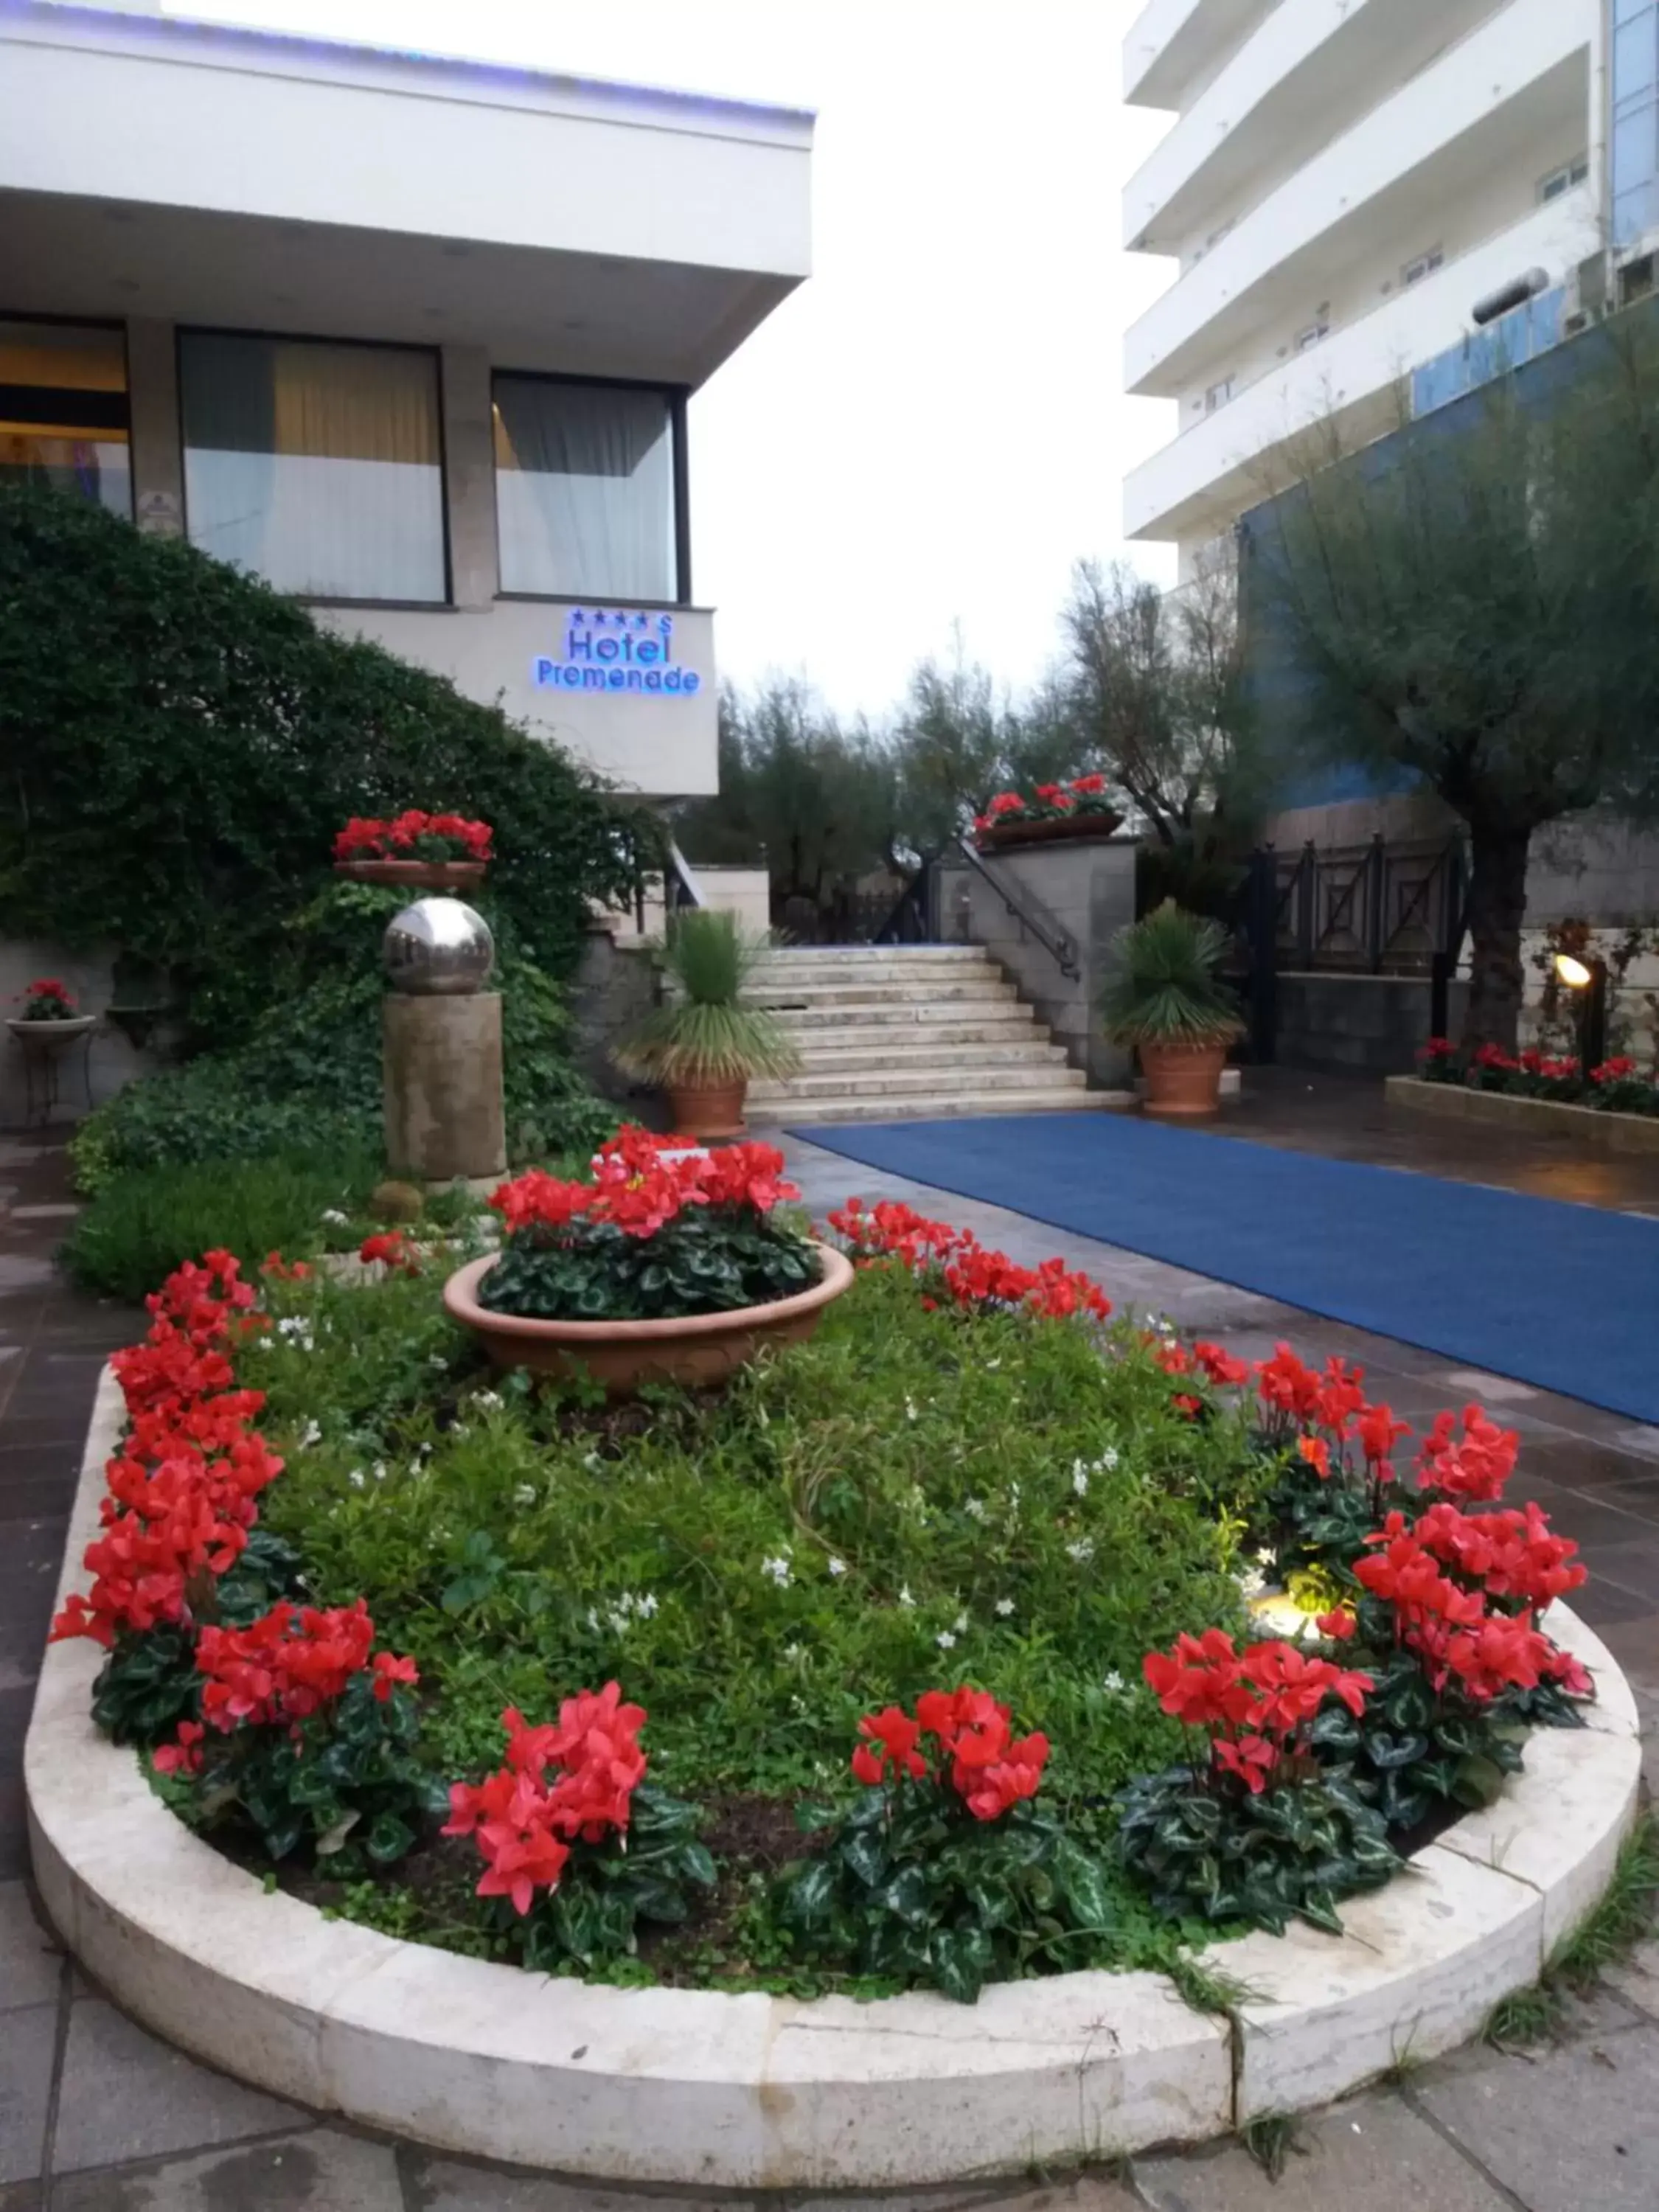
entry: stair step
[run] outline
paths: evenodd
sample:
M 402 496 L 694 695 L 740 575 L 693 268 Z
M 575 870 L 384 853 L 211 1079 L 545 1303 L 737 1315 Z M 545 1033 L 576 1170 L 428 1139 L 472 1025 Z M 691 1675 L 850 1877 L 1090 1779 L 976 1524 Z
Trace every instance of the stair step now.
M 915 1005 L 948 1004 L 974 1001 L 1012 1000 L 1017 996 L 1016 987 L 992 969 L 983 975 L 939 981 L 884 983 L 861 977 L 835 983 L 788 984 L 775 986 L 757 981 L 744 993 L 745 1001 L 771 1007 L 794 1006 L 807 1007 L 871 1002 Z
M 969 1024 L 976 1032 L 989 1028 L 1000 1034 L 1030 1029 L 1036 1022 L 1035 1009 L 1016 1000 L 956 1002 L 945 1004 L 861 1000 L 775 1010 L 785 1031 L 804 1040 L 810 1032 L 874 1027 L 916 1030 L 941 1035 Z
M 838 1009 L 780 1017 L 781 1025 L 804 1054 L 815 1057 L 821 1049 L 834 1046 L 856 1047 L 895 1044 L 915 1048 L 964 1044 L 1008 1045 L 1046 1041 L 1046 1031 L 1036 1021 L 1032 1008 L 1017 1003 L 960 1017 L 948 1012 L 939 1018 L 911 1018 L 916 1009 L 899 1009 L 896 1015 L 880 1008 L 849 1009 L 847 1021 L 837 1019 Z
M 763 965 L 776 963 L 856 963 L 860 964 L 878 965 L 912 962 L 931 965 L 981 962 L 989 957 L 983 947 L 973 944 L 868 945 L 849 945 L 815 946 L 785 944 L 774 946 L 759 956 Z
M 943 1070 L 960 1066 L 982 1066 L 994 1070 L 1006 1066 L 1065 1065 L 1066 1057 L 1064 1047 L 1046 1041 L 1029 1023 L 1016 1039 L 941 1041 L 930 1031 L 923 1041 L 893 1042 L 890 1035 L 875 1031 L 870 1039 L 846 1041 L 846 1033 L 836 1030 L 834 1044 L 812 1042 L 808 1072 L 842 1070 L 927 1068 Z
M 910 1069 L 874 1069 L 860 1073 L 839 1068 L 810 1071 L 785 1079 L 751 1083 L 749 1096 L 756 1103 L 842 1096 L 856 1097 L 935 1093 L 948 1079 L 949 1071 L 924 1064 Z M 987 1068 L 975 1086 L 983 1091 L 1081 1090 L 1086 1080 L 1082 1070 L 1040 1063 L 1029 1066 L 1018 1064 Z
M 1133 1093 L 1068 1089 L 1050 1091 L 957 1091 L 880 1097 L 842 1096 L 755 1103 L 748 1117 L 757 1124 L 793 1123 L 801 1125 L 859 1121 L 925 1120 L 1011 1114 L 1034 1114 L 1127 1110 L 1135 1103 Z
M 878 963 L 842 961 L 780 961 L 762 963 L 753 970 L 750 989 L 769 994 L 785 989 L 842 987 L 854 983 L 878 993 L 899 983 L 934 988 L 943 983 L 977 980 L 1004 981 L 1000 969 L 986 956 L 978 959 L 938 965 L 911 961 Z

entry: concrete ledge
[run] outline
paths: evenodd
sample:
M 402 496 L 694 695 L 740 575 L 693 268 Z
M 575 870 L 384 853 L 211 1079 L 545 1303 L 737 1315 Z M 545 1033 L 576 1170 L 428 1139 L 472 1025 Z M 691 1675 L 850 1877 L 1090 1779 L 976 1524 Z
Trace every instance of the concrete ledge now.
M 1477 1091 L 1461 1085 L 1426 1082 L 1414 1076 L 1390 1076 L 1385 1084 L 1388 1103 L 1446 1118 L 1481 1121 L 1526 1134 L 1554 1137 L 1591 1149 L 1614 1152 L 1659 1154 L 1659 1119 L 1571 1104 Z
M 1526 1772 L 1494 1808 L 1458 1824 L 1382 1893 L 1345 1905 L 1342 1939 L 1307 1929 L 1213 1947 L 1209 1962 L 1250 1986 L 1236 2027 L 1192 2013 L 1158 1975 L 1083 1973 L 992 1987 L 972 2008 L 920 1994 L 872 2003 L 592 1986 L 460 1957 L 337 1921 L 263 1886 L 183 1827 L 149 1791 L 137 1759 L 97 1735 L 88 1709 L 100 1652 L 82 1641 L 49 1648 L 27 1742 L 25 1768 L 35 1875 L 52 1921 L 86 1967 L 138 2020 L 191 2051 L 266 2089 L 438 2148 L 617 2181 L 742 2188 L 897 2188 L 1206 2139 L 1265 2112 L 1317 2105 L 1411 2056 L 1431 2056 L 1474 2033 L 1497 1999 L 1535 1978 L 1549 1949 L 1595 1900 L 1634 1813 L 1640 1759 L 1634 1702 L 1610 1656 L 1584 1626 L 1558 1607 L 1550 1625 L 1596 1674 L 1602 1700 L 1583 1734 L 1534 1735 Z M 123 1413 L 107 1371 L 94 1404 L 60 1594 L 77 1583 Z

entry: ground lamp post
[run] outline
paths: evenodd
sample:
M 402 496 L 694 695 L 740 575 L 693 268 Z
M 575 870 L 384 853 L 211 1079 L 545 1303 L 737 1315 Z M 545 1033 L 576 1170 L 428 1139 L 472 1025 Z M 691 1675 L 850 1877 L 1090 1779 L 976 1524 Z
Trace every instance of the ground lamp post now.
M 1566 953 L 1558 953 L 1553 963 L 1558 978 L 1577 997 L 1580 1070 L 1586 1079 L 1607 1057 L 1607 969 L 1604 959 L 1592 956 L 1583 958 Z
M 420 899 L 396 916 L 386 932 L 382 957 L 391 988 L 383 1002 L 383 1085 L 385 1138 L 389 1170 L 394 1176 L 429 1184 L 497 1178 L 506 1168 L 502 1080 L 501 1004 L 499 994 L 483 990 L 494 963 L 493 939 L 483 917 L 457 898 L 435 895 Z

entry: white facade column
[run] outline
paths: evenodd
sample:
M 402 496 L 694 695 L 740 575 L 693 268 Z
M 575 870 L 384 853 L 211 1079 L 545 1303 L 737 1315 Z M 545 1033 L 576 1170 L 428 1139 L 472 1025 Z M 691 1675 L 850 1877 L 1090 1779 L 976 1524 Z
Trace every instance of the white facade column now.
M 131 319 L 125 323 L 131 447 L 135 518 L 141 531 L 157 535 L 182 536 L 185 526 L 182 436 L 179 415 L 175 329 L 171 322 L 149 319 Z
M 452 599 L 458 608 L 489 608 L 500 586 L 495 501 L 493 424 L 489 357 L 485 347 L 447 344 L 441 348 L 442 419 Z

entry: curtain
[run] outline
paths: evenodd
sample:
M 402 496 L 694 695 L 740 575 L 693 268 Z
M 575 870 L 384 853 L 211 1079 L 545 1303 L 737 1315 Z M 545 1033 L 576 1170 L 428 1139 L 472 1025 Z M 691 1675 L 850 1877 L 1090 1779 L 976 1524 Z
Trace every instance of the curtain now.
M 497 502 L 501 586 L 505 590 L 557 596 L 672 601 L 676 597 L 672 430 L 667 400 L 659 392 L 498 375 L 494 383 Z
M 436 363 L 432 355 L 416 350 L 197 333 L 181 337 L 180 361 L 187 514 L 191 540 L 210 553 L 254 570 L 282 590 L 325 598 L 442 602 L 446 590 Z

